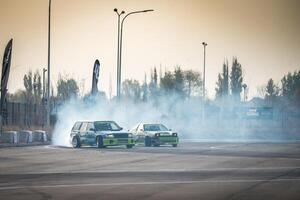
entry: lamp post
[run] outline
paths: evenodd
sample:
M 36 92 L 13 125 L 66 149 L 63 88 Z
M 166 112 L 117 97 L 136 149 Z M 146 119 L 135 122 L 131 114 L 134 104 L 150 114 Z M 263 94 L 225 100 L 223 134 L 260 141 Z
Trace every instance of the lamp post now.
M 43 100 L 45 100 L 46 92 L 45 79 L 45 74 L 47 71 L 47 69 L 45 68 L 43 68 Z
M 206 58 L 206 49 L 207 43 L 203 42 L 202 43 L 202 44 L 204 48 L 204 58 L 203 73 L 203 100 L 205 100 L 205 94 L 206 96 L 205 91 L 205 72 Z
M 116 12 L 118 16 L 118 52 L 117 65 L 118 63 L 117 70 L 117 95 L 118 99 L 120 99 L 121 89 L 121 73 L 122 55 L 122 38 L 124 21 L 129 15 L 148 12 L 155 11 L 151 9 L 138 11 L 131 12 L 127 14 L 122 18 L 121 25 L 120 24 L 120 17 L 122 14 L 126 14 L 125 13 L 123 10 L 120 14 L 116 8 L 115 7 L 114 12 Z
M 125 14 L 125 11 L 121 11 L 121 13 L 119 13 L 117 8 L 115 8 L 114 11 L 114 13 L 115 11 L 118 17 L 118 41 L 117 46 L 118 44 L 117 49 L 117 96 L 119 99 L 120 95 L 120 85 L 118 77 L 119 77 L 120 69 L 119 58 L 120 60 L 120 16 L 123 14 Z
M 206 97 L 205 90 L 205 73 L 206 57 L 206 49 L 207 43 L 203 42 L 202 43 L 202 44 L 204 48 L 204 56 L 203 71 L 203 94 L 202 109 L 202 121 L 204 121 L 205 115 L 205 105 L 204 107 L 205 99 L 205 95 Z
M 247 86 L 247 84 L 243 84 L 242 86 L 244 90 L 244 104 L 246 102 L 247 96 L 246 92 Z

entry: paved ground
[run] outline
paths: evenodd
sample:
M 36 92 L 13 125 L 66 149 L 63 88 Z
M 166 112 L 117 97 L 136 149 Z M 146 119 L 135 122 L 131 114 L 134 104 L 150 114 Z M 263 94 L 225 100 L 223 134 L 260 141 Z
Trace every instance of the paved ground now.
M 197 142 L 193 143 L 182 143 L 178 148 L 166 147 L 151 148 L 137 147 L 132 149 L 118 148 L 111 148 L 103 149 L 89 148 L 75 149 L 50 146 L 20 147 L 0 148 L 0 199 L 129 199 L 243 199 L 300 199 L 300 142 L 288 143 L 207 143 Z

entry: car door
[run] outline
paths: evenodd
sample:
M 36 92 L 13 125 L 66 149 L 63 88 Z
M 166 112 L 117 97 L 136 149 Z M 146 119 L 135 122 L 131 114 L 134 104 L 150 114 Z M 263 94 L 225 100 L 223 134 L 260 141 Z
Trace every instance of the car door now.
M 136 132 L 137 138 L 137 142 L 144 142 L 145 138 L 145 132 L 144 134 L 143 124 L 140 124 L 137 128 Z
M 88 143 L 87 132 L 87 127 L 88 123 L 87 122 L 83 122 L 80 128 L 80 134 L 79 132 L 80 136 L 81 143 L 87 144 Z
M 90 122 L 88 124 L 87 122 L 86 133 L 86 137 L 87 143 L 91 144 L 91 145 L 96 143 L 96 137 L 95 139 L 96 134 L 95 132 L 94 123 Z
M 82 123 L 80 122 L 76 122 L 72 129 L 71 133 L 71 137 L 73 137 L 77 135 L 79 135 L 80 131 L 80 128 Z

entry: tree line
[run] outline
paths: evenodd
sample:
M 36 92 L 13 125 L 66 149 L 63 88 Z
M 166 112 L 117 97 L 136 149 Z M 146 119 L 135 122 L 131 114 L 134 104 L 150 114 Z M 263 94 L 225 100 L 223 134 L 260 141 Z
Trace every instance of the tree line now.
M 30 71 L 24 75 L 23 80 L 23 85 L 25 89 L 20 89 L 16 91 L 16 92 L 12 94 L 8 94 L 8 100 L 14 102 L 18 102 L 38 104 L 44 103 L 47 92 L 47 87 L 42 85 L 42 79 L 40 74 L 37 70 L 34 74 Z M 55 97 L 54 92 L 54 88 L 51 87 L 50 95 L 51 93 L 51 99 L 59 101 L 64 102 L 74 97 L 78 97 L 79 91 L 78 83 L 74 78 L 70 78 L 59 75 L 59 77 L 56 86 L 57 93 Z M 45 78 L 44 82 L 47 83 L 47 81 Z
M 243 82 L 242 65 L 238 62 L 237 58 L 233 58 L 231 68 L 230 75 L 229 72 L 229 65 L 227 60 L 223 62 L 222 72 L 218 74 L 218 79 L 216 85 L 215 92 L 216 90 L 216 100 L 220 100 L 227 99 L 230 97 L 235 102 L 240 102 L 241 98 L 241 94 L 243 87 Z
M 203 92 L 202 83 L 202 78 L 201 73 L 193 70 L 182 70 L 180 66 L 176 66 L 173 71 L 165 71 L 164 74 L 161 73 L 158 75 L 156 67 L 151 71 L 150 80 L 151 81 L 147 82 L 147 76 L 145 73 L 145 78 L 143 83 L 141 85 L 138 80 L 130 79 L 125 80 L 122 84 L 122 98 L 137 101 L 141 101 L 145 102 L 148 101 L 155 100 L 161 97 L 172 96 L 182 100 L 188 98 L 202 98 L 202 90 Z
M 150 75 L 146 74 L 142 83 L 134 79 L 127 79 L 122 82 L 121 96 L 123 100 L 131 100 L 137 102 L 143 102 L 152 101 L 156 102 L 161 98 L 172 97 L 180 100 L 184 100 L 192 98 L 203 100 L 203 94 L 204 92 L 202 74 L 194 70 L 182 70 L 181 66 L 177 66 L 172 70 L 166 70 L 163 74 L 160 70 L 158 74 L 156 66 L 151 70 Z M 215 101 L 231 101 L 237 103 L 241 102 L 241 93 L 247 89 L 247 85 L 244 83 L 243 70 L 241 64 L 235 56 L 230 66 L 227 60 L 225 60 L 217 79 L 215 91 Z M 271 77 L 266 84 L 261 90 L 262 95 L 264 99 L 268 104 L 273 106 L 279 104 L 291 105 L 300 107 L 300 70 L 284 75 L 281 80 L 281 84 L 276 84 Z M 46 93 L 43 89 L 41 74 L 37 71 L 33 73 L 30 70 L 23 78 L 24 89 L 18 91 L 7 96 L 10 101 L 25 102 L 30 102 L 38 104 L 43 103 L 43 98 Z M 74 97 L 79 97 L 79 87 L 77 81 L 73 78 L 59 75 L 56 85 L 56 95 L 53 95 L 54 88 L 51 88 L 52 99 L 60 102 L 64 102 Z M 101 92 L 101 96 L 105 96 L 105 93 Z M 82 98 L 89 97 L 89 93 Z
M 280 84 L 276 84 L 272 78 L 269 79 L 265 87 L 265 90 L 263 91 L 263 95 L 266 101 L 273 106 L 281 105 L 285 106 L 294 107 L 300 107 L 300 70 L 299 70 L 292 73 L 290 72 L 282 77 Z

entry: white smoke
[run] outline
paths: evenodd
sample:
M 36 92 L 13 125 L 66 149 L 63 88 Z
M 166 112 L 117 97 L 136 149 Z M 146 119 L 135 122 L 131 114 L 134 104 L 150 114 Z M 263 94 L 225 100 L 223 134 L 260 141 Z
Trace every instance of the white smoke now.
M 111 120 L 115 121 L 122 127 L 126 130 L 129 130 L 131 127 L 139 122 L 145 121 L 154 122 L 159 122 L 161 114 L 158 110 L 153 108 L 150 104 L 135 104 L 132 102 L 127 102 L 117 103 L 113 101 L 99 100 L 93 100 L 90 101 L 72 100 L 59 108 L 59 112 L 57 114 L 57 123 L 56 123 L 52 139 L 54 145 L 70 146 L 69 137 L 71 129 L 76 121 L 95 120 Z
M 220 117 L 219 107 L 207 104 L 205 106 L 204 119 L 202 111 L 202 101 L 198 99 L 180 100 L 175 97 L 167 96 L 161 97 L 159 101 L 151 101 L 147 103 L 142 102 L 124 101 L 119 102 L 115 101 L 102 100 L 97 98 L 85 101 L 81 100 L 72 100 L 60 107 L 57 116 L 57 120 L 52 139 L 54 145 L 70 146 L 69 139 L 69 135 L 72 127 L 76 121 L 85 120 L 111 120 L 115 121 L 127 131 L 139 122 L 151 122 L 162 123 L 174 131 L 178 132 L 180 139 L 193 139 L 221 141 L 236 140 L 242 141 L 257 140 L 278 140 L 285 139 L 290 136 L 284 132 L 279 121 L 273 120 L 247 120 L 225 115 L 227 111 L 224 110 L 225 116 Z

